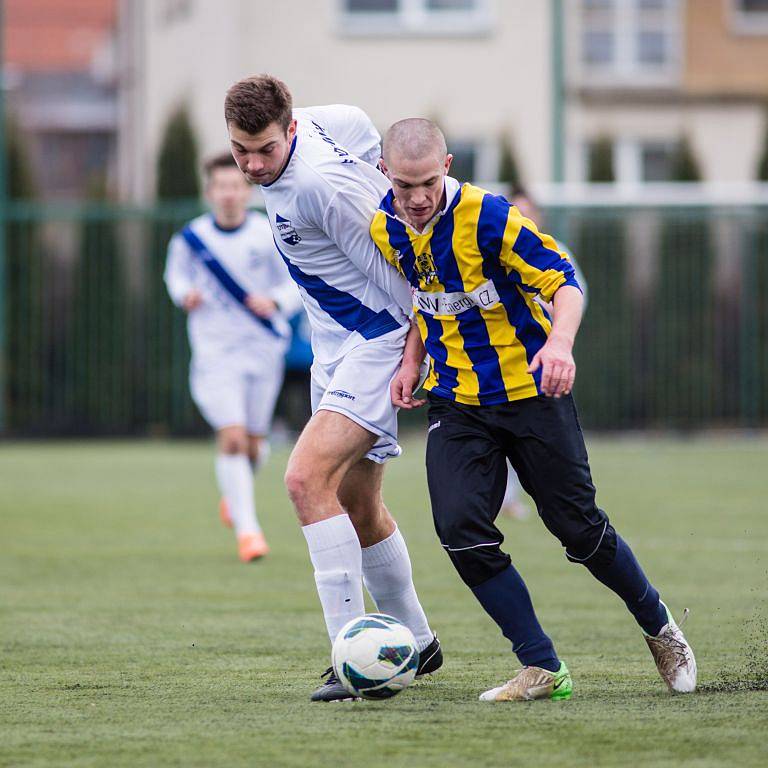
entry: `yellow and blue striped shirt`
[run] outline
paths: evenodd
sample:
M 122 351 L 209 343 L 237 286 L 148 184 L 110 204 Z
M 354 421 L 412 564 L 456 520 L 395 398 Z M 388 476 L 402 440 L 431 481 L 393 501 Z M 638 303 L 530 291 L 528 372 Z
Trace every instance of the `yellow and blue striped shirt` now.
M 430 360 L 430 371 L 424 387 L 439 396 L 470 405 L 491 405 L 540 395 L 540 370 L 530 375 L 526 370 L 533 357 L 545 343 L 551 328 L 550 318 L 535 299 L 537 295 L 550 302 L 555 291 L 566 284 L 581 289 L 566 254 L 559 250 L 553 238 L 541 232 L 505 199 L 469 184 L 460 185 L 449 177 L 445 180 L 448 199 L 445 210 L 420 234 L 395 216 L 393 190 L 384 197 L 371 225 L 371 236 L 385 258 L 405 276 L 413 288 L 415 316 Z

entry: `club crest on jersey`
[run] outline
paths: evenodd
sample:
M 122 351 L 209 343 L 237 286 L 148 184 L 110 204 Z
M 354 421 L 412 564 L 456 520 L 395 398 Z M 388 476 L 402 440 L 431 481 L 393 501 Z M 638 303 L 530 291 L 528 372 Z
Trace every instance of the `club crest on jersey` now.
M 296 231 L 291 222 L 278 214 L 275 214 L 276 228 L 281 239 L 288 245 L 296 245 L 301 242 L 301 238 Z
M 419 278 L 423 283 L 428 285 L 435 282 L 437 279 L 436 267 L 431 253 L 427 251 L 415 255 L 415 267 Z

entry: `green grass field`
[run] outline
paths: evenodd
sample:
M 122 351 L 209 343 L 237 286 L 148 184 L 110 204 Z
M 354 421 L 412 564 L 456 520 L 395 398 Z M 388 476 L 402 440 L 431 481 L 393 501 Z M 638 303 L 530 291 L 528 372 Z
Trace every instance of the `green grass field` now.
M 280 484 L 287 453 L 279 450 L 258 481 L 259 512 L 274 551 L 266 561 L 246 566 L 235 560 L 232 536 L 218 524 L 210 444 L 186 442 L 10 443 L 0 447 L 0 766 L 404 766 L 425 767 L 539 765 L 598 766 L 768 766 L 764 729 L 768 723 L 768 516 L 768 443 L 764 440 L 593 440 L 589 443 L 599 499 L 675 612 L 693 611 L 685 631 L 699 658 L 701 691 L 691 696 L 670 696 L 658 677 L 642 637 L 620 601 L 565 557 L 538 520 L 502 522 L 508 550 L 527 580 L 543 623 L 573 672 L 575 691 L 572 701 L 505 705 L 480 704 L 477 693 L 509 677 L 516 664 L 505 641 L 454 574 L 431 529 L 420 442 L 413 439 L 388 471 L 386 497 L 408 539 L 422 601 L 443 642 L 447 662 L 439 674 L 386 703 L 310 704 L 307 698 L 328 662 L 328 647 L 305 544 Z

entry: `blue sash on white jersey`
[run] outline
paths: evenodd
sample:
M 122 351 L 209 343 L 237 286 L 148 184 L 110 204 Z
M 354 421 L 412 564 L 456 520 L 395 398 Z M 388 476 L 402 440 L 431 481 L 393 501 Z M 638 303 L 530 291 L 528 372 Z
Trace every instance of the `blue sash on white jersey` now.
M 275 336 L 282 338 L 282 334 L 276 329 L 270 320 L 256 315 L 248 308 L 245 302 L 247 293 L 192 230 L 188 225 L 180 232 L 193 252 L 227 292 L 248 314 L 252 319 L 258 322 Z

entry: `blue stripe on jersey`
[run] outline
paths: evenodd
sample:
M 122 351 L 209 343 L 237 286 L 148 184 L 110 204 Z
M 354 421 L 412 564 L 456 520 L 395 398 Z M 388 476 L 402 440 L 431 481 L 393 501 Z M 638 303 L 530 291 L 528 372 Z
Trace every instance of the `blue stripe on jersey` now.
M 275 239 L 276 246 L 287 266 L 292 278 L 312 296 L 321 308 L 338 323 L 347 330 L 357 332 L 370 341 L 402 326 L 386 309 L 375 312 L 350 294 L 339 290 L 328 284 L 318 276 L 308 275 L 290 261 L 280 249 Z
M 400 252 L 401 256 L 399 262 L 404 275 L 411 285 L 418 289 L 419 287 L 419 279 L 415 264 L 415 256 L 411 242 L 403 223 L 387 215 L 386 220 L 386 228 L 391 246 Z
M 483 274 L 494 282 L 510 323 L 514 326 L 516 335 L 526 351 L 526 357 L 529 364 L 547 340 L 547 333 L 532 316 L 526 304 L 517 291 L 517 286 L 523 287 L 518 274 L 513 271 L 508 275 L 501 263 L 500 256 L 510 206 L 503 199 L 487 194 L 483 200 L 477 228 L 477 242 L 483 258 Z M 541 366 L 533 375 L 537 390 L 540 390 Z
M 578 287 L 578 283 L 575 280 L 575 273 L 573 267 L 569 261 L 563 258 L 559 252 L 544 245 L 540 237 L 523 225 L 520 230 L 512 250 L 529 265 L 543 272 L 552 269 L 563 272 L 566 277 L 566 284 Z
M 394 192 L 391 188 L 381 201 L 380 208 L 384 211 L 391 216 L 395 216 L 394 203 Z
M 449 399 L 455 399 L 454 391 L 458 385 L 458 373 L 455 368 L 447 364 L 447 350 L 441 340 L 443 330 L 441 322 L 432 316 L 421 312 L 421 316 L 427 328 L 427 337 L 425 341 L 425 345 L 432 359 L 433 368 L 437 378 L 437 385 L 432 391 Z
M 181 234 L 192 251 L 231 297 L 246 311 L 251 318 L 280 339 L 281 335 L 270 320 L 254 314 L 246 304 L 247 292 L 243 288 L 210 251 L 205 244 L 193 231 L 188 224 L 182 229 Z
M 506 393 L 506 388 L 501 371 L 498 354 L 490 341 L 486 325 L 479 308 L 475 307 L 456 315 L 459 331 L 464 341 L 464 350 L 471 361 L 473 370 L 478 379 L 478 398 L 481 405 L 496 403 L 500 393 Z M 430 242 L 433 258 L 442 282 L 447 292 L 463 292 L 465 289 L 460 270 L 454 255 L 452 245 L 454 229 L 454 216 L 453 211 L 461 196 L 457 194 L 450 208 L 436 224 Z

